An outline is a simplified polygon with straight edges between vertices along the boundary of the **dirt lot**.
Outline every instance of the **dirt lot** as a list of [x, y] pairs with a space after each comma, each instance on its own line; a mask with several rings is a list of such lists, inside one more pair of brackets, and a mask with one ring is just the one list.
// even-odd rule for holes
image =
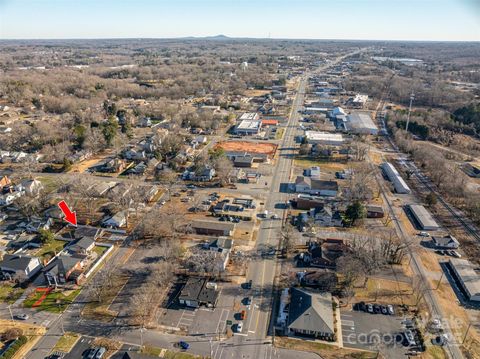
[[278, 145], [270, 143], [249, 142], [245, 141], [226, 141], [220, 142], [214, 148], [221, 148], [226, 151], [231, 151], [246, 152], [253, 153], [266, 154], [272, 157], [275, 155]]

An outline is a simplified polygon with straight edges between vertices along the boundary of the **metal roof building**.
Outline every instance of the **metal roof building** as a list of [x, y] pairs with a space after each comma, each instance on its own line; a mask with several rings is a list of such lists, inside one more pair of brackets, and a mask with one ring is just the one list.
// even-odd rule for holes
[[420, 226], [422, 230], [438, 230], [440, 227], [431, 215], [424, 206], [416, 204], [412, 204], [407, 206], [409, 207], [411, 213]]
[[261, 124], [262, 124], [260, 120], [243, 120], [236, 126], [235, 131], [236, 134], [244, 135], [257, 134], [261, 128]]
[[462, 259], [452, 258], [449, 263], [457, 279], [469, 300], [473, 301], [480, 302], [480, 277], [474, 269], [472, 263], [467, 260]]
[[329, 145], [334, 146], [342, 146], [345, 141], [342, 134], [317, 131], [306, 131], [305, 134], [308, 143], [311, 144]]
[[348, 115], [346, 124], [347, 130], [357, 134], [367, 134], [376, 135], [378, 132], [378, 127], [374, 123], [372, 119], [369, 114], [365, 113], [353, 113]]
[[399, 173], [396, 169], [392, 164], [388, 162], [383, 162], [385, 163], [382, 163], [381, 167], [384, 173], [387, 177], [392, 183], [396, 192], [400, 194], [408, 194], [412, 191], [410, 189]]

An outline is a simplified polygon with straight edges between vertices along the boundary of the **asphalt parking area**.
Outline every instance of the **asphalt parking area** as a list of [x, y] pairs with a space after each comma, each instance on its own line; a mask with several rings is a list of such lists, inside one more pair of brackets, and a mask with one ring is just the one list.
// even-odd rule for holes
[[85, 357], [88, 350], [89, 349], [91, 348], [91, 344], [94, 338], [90, 338], [82, 336], [71, 350], [71, 351], [64, 356], [64, 359], [80, 359]]
[[393, 316], [352, 311], [341, 311], [342, 336], [344, 346], [352, 348], [376, 351], [380, 350], [387, 358], [404, 358], [408, 348], [404, 346], [404, 341], [402, 325], [402, 318]]

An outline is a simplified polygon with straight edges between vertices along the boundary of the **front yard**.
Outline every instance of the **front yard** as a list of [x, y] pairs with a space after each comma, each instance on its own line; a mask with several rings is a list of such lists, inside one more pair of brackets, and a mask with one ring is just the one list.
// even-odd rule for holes
[[[75, 290], [69, 290], [63, 291], [59, 290], [48, 293], [45, 298], [36, 308], [41, 311], [45, 310], [54, 313], [62, 313], [74, 300], [80, 292], [80, 288]], [[34, 306], [35, 303], [41, 299], [45, 292], [36, 291], [28, 297], [23, 303], [24, 307], [30, 308]]]
[[13, 304], [22, 294], [24, 291], [24, 289], [8, 284], [1, 284], [0, 287], [0, 302], [5, 302], [9, 304]]
[[60, 240], [54, 239], [44, 244], [35, 254], [36, 256], [41, 258], [42, 260], [49, 259], [53, 257], [64, 248], [64, 247], [67, 242]]

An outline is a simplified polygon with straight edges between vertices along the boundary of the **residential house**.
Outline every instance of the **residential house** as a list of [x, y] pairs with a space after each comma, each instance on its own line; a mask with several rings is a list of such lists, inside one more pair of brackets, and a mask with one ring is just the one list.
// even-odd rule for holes
[[128, 215], [128, 211], [120, 211], [102, 222], [102, 225], [109, 228], [121, 228], [126, 226], [127, 225]]
[[187, 170], [182, 174], [182, 178], [183, 180], [187, 180], [201, 182], [207, 182], [213, 180], [214, 177], [216, 173], [214, 168], [210, 167], [205, 167], [205, 168], [195, 171], [191, 171]]
[[109, 190], [117, 185], [117, 183], [112, 181], [113, 182], [99, 182], [91, 186], [88, 190], [92, 196], [96, 197], [100, 197], [106, 194]]
[[103, 234], [103, 229], [95, 227], [79, 225], [76, 229], [74, 233], [74, 237], [77, 239], [81, 238], [88, 237], [95, 241]]
[[343, 219], [339, 211], [333, 209], [331, 205], [325, 204], [324, 206], [313, 209], [313, 216], [315, 224], [324, 227], [343, 227]]
[[334, 340], [335, 336], [335, 331], [333, 305], [331, 293], [325, 292], [314, 292], [309, 290], [297, 288], [291, 288], [290, 301], [287, 326], [289, 334], [294, 335], [308, 336], [328, 340]]
[[233, 247], [233, 243], [234, 243], [233, 239], [229, 238], [220, 237], [220, 238], [214, 240], [209, 244], [209, 248], [211, 251], [227, 253], [230, 253]]
[[197, 308], [203, 305], [210, 307], [215, 307], [218, 299], [219, 293], [217, 289], [215, 284], [209, 283], [206, 278], [194, 277], [189, 277], [186, 283], [182, 289], [178, 298], [180, 304], [188, 307]]
[[111, 173], [115, 173], [122, 172], [127, 166], [127, 165], [126, 161], [121, 159], [115, 158], [116, 159], [111, 159], [107, 161], [102, 165], [96, 168], [96, 170], [100, 172]]
[[194, 220], [191, 226], [195, 230], [197, 234], [211, 235], [216, 236], [232, 236], [235, 229], [235, 223], [214, 221], [198, 220]]
[[245, 178], [245, 173], [243, 169], [239, 168], [234, 168], [230, 170], [228, 174], [228, 182], [231, 183], [236, 183], [240, 181]]
[[307, 178], [303, 176], [297, 176], [296, 180], [295, 181], [295, 192], [300, 193], [309, 193], [311, 188], [310, 185], [310, 184]]
[[50, 229], [50, 228], [53, 223], [53, 222], [52, 218], [43, 219], [41, 218], [33, 217], [30, 222], [27, 224], [26, 229], [28, 233], [37, 233], [41, 230], [46, 230]]
[[0, 262], [0, 271], [5, 278], [22, 282], [33, 277], [42, 267], [39, 258], [20, 254], [5, 254], [3, 258]]
[[316, 241], [307, 242], [308, 247], [308, 251], [300, 254], [298, 264], [304, 266], [308, 266], [327, 269], [335, 269], [337, 259], [350, 249], [342, 240], [332, 239], [327, 239], [320, 242]]
[[440, 249], [458, 249], [460, 245], [459, 241], [454, 237], [450, 235], [449, 235], [442, 237], [436, 236], [432, 236], [432, 243], [435, 248]]
[[82, 275], [86, 264], [86, 256], [78, 254], [68, 255], [61, 254], [53, 259], [42, 271], [49, 286], [57, 286], [66, 284], [69, 282], [74, 282], [78, 284], [79, 279]]
[[70, 243], [67, 248], [70, 253], [76, 254], [87, 255], [92, 251], [95, 246], [95, 241], [91, 238], [93, 237], [82, 237]]

